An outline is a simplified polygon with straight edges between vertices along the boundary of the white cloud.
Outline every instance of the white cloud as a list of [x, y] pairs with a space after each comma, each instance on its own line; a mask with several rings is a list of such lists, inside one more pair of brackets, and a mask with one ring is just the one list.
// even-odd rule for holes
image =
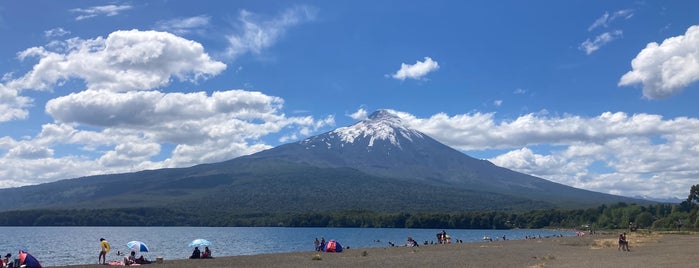
[[77, 8], [69, 10], [75, 13], [81, 14], [74, 19], [76, 20], [82, 20], [91, 18], [99, 16], [115, 16], [120, 14], [120, 12], [128, 10], [133, 7], [129, 5], [106, 5], [104, 6], [95, 6], [87, 8]]
[[332, 116], [318, 119], [308, 116], [287, 116], [281, 112], [284, 99], [246, 90], [215, 90], [185, 93], [159, 91], [174, 78], [184, 81], [194, 82], [220, 74], [227, 66], [210, 58], [200, 44], [165, 32], [131, 30], [114, 32], [107, 37], [85, 40], [74, 38], [60, 42], [60, 52], [43, 47], [29, 48], [17, 54], [20, 60], [36, 59], [37, 63], [26, 73], [15, 79], [11, 74], [4, 75], [0, 89], [0, 120], [6, 121], [26, 117], [33, 100], [19, 94], [27, 90], [51, 90], [69, 80], [83, 80], [87, 87], [83, 90], [55, 97], [46, 102], [45, 111], [54, 121], [43, 125], [37, 136], [27, 136], [18, 141], [10, 137], [0, 137], [0, 166], [7, 167], [0, 170], [0, 187], [11, 187], [97, 174], [126, 172], [169, 167], [180, 167], [225, 160], [270, 148], [263, 139], [282, 130], [290, 136], [306, 136], [320, 129], [335, 124]]
[[364, 108], [360, 108], [355, 112], [349, 115], [350, 118], [357, 120], [362, 120], [367, 118], [368, 117], [368, 113]]
[[607, 12], [604, 13], [600, 18], [596, 19], [593, 23], [588, 29], [588, 31], [591, 31], [599, 27], [604, 27], [604, 28], [608, 27], [611, 22], [619, 18], [628, 19], [632, 17], [633, 17], [634, 13], [632, 9], [623, 9], [625, 10], [620, 10], [615, 12], [611, 15]]
[[438, 70], [439, 66], [438, 62], [434, 61], [429, 57], [425, 57], [423, 62], [418, 61], [417, 60], [415, 64], [411, 65], [403, 63], [401, 64], [401, 68], [395, 73], [390, 76], [396, 79], [403, 81], [408, 78], [418, 80], [422, 78], [430, 72]]
[[36, 159], [47, 158], [53, 156], [53, 150], [49, 148], [43, 147], [39, 147], [33, 144], [25, 142], [21, 142], [9, 150], [6, 157], [10, 158], [31, 159]]
[[624, 33], [620, 30], [615, 30], [617, 31], [607, 32], [603, 33], [595, 37], [595, 39], [591, 41], [589, 38], [580, 44], [579, 49], [583, 51], [588, 55], [589, 55], [596, 51], [603, 46], [607, 44], [620, 37]]
[[493, 101], [493, 103], [496, 107], [500, 107], [502, 105], [503, 101], [504, 100], [497, 100]]
[[32, 101], [30, 98], [19, 95], [19, 90], [14, 89], [6, 86], [0, 83], [0, 122], [4, 122], [19, 119], [23, 119], [27, 118], [28, 114], [27, 108], [31, 105]]
[[602, 26], [607, 27], [607, 22], [609, 18], [609, 13], [607, 12], [605, 12], [600, 18], [596, 19], [594, 23], [589, 27], [588, 26], [588, 31], [591, 31], [596, 28]]
[[284, 11], [281, 15], [275, 18], [267, 20], [260, 19], [258, 15], [243, 9], [240, 13], [239, 18], [240, 23], [239, 27], [241, 32], [237, 34], [226, 36], [229, 44], [226, 54], [231, 58], [236, 58], [241, 55], [247, 53], [252, 53], [259, 54], [263, 50], [273, 45], [285, 33], [288, 28], [304, 22], [314, 20], [316, 11], [314, 8], [305, 6], [298, 6]]
[[33, 47], [19, 53], [19, 58], [23, 60], [30, 57], [38, 57], [39, 61], [30, 72], [19, 78], [4, 85], [19, 90], [23, 89], [46, 90], [59, 82], [75, 78], [84, 79], [89, 89], [120, 91], [151, 89], [168, 85], [173, 76], [182, 81], [195, 81], [219, 74], [226, 68], [225, 64], [211, 59], [205, 52], [201, 44], [164, 32], [131, 30], [113, 32], [105, 39], [100, 37], [88, 40], [72, 39], [64, 42], [67, 49], [66, 53], [53, 52], [41, 47]]
[[511, 169], [528, 174], [535, 174], [539, 176], [546, 177], [560, 173], [567, 174], [560, 168], [566, 166], [564, 159], [550, 155], [535, 154], [531, 149], [524, 147], [526, 148], [516, 149], [491, 159], [491, 161], [497, 165], [510, 168]]
[[656, 99], [668, 97], [678, 94], [691, 84], [699, 80], [699, 25], [695, 25], [688, 28], [684, 35], [669, 38], [665, 40], [660, 44], [653, 42], [649, 43], [631, 62], [632, 70], [623, 75], [618, 84], [620, 86], [626, 86], [636, 84], [643, 84], [643, 96], [649, 99]]
[[159, 30], [170, 32], [174, 33], [178, 35], [183, 35], [188, 34], [192, 32], [200, 32], [200, 30], [209, 26], [210, 24], [211, 17], [204, 15], [199, 16], [184, 18], [180, 18], [162, 21], [157, 22], [155, 27]]
[[[56, 122], [45, 124], [37, 136], [18, 142], [8, 137], [0, 138], [0, 165], [8, 168], [0, 171], [0, 186], [14, 186], [52, 181], [57, 179], [107, 173], [130, 172], [146, 169], [189, 166], [197, 164], [221, 161], [271, 148], [261, 139], [284, 129], [289, 135], [304, 137], [322, 128], [334, 125], [334, 117], [318, 119], [309, 116], [301, 117], [289, 117], [280, 112], [284, 100], [257, 92], [238, 90], [219, 91], [208, 95], [204, 92], [184, 93], [166, 93], [155, 91], [142, 91], [120, 92], [87, 90], [50, 100], [47, 104], [47, 113], [55, 118]], [[56, 147], [69, 147], [78, 149], [67, 156], [56, 156]], [[174, 150], [163, 151], [162, 144], [175, 144]], [[162, 160], [153, 160], [158, 155], [167, 156]]]
[[[423, 119], [404, 113], [399, 114], [409, 125], [452, 147], [465, 151], [498, 150], [511, 150], [491, 159], [495, 164], [572, 186], [602, 192], [629, 196], [646, 195], [661, 197], [683, 197], [699, 175], [699, 168], [694, 165], [699, 159], [699, 119], [682, 117], [664, 120], [660, 115], [644, 114], [629, 115], [621, 112], [614, 113], [606, 112], [595, 117], [566, 116], [558, 117], [541, 114], [527, 114], [510, 121], [497, 121], [493, 114], [474, 113], [449, 116], [442, 113]], [[595, 170], [596, 163], [607, 163], [604, 170]], [[613, 184], [610, 179], [618, 181]], [[625, 185], [630, 182], [633, 186]]]
[[516, 94], [520, 95], [523, 94], [527, 93], [527, 90], [520, 88], [516, 88], [518, 89], [515, 89], [513, 93]]
[[[208, 97], [205, 92], [181, 93], [164, 93], [156, 91], [136, 91], [121, 93], [102, 91], [87, 90], [50, 100], [46, 105], [46, 112], [60, 122], [103, 127], [117, 127], [141, 129], [150, 126], [156, 126], [161, 122], [177, 122], [174, 127], [185, 124], [189, 121], [200, 121], [224, 114], [238, 118], [255, 117], [261, 114], [270, 114], [282, 107], [283, 100], [277, 97], [268, 96], [261, 93], [241, 90], [235, 90], [215, 92]], [[173, 133], [174, 129], [169, 129], [165, 131]]]
[[70, 34], [70, 31], [68, 31], [62, 28], [58, 27], [59, 28], [56, 28], [45, 31], [45, 36], [48, 38], [52, 38], [59, 37]]

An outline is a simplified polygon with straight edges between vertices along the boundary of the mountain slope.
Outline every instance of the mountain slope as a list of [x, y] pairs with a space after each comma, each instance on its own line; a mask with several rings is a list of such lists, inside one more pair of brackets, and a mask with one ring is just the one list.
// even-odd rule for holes
[[441, 143], [418, 131], [406, 127], [398, 116], [387, 110], [380, 110], [360, 122], [300, 141], [224, 162], [199, 165], [187, 168], [151, 170], [132, 173], [92, 176], [32, 186], [0, 190], [0, 210], [48, 208], [79, 208], [176, 207], [194, 210], [205, 209], [211, 213], [247, 213], [318, 212], [357, 209], [389, 212], [502, 210], [506, 211], [519, 210], [590, 207], [605, 203], [650, 203], [645, 201], [577, 189], [499, 167], [487, 161], [472, 158]]
[[418, 131], [406, 128], [397, 116], [386, 110], [378, 110], [367, 119], [348, 127], [341, 128], [294, 143], [287, 144], [246, 157], [260, 159], [284, 159], [324, 167], [352, 167], [367, 173], [410, 181], [419, 181], [436, 185], [442, 185], [475, 191], [490, 192], [547, 202], [551, 202], [568, 207], [585, 206], [596, 204], [618, 202], [638, 202], [638, 200], [578, 189], [499, 167], [486, 160], [475, 159], [445, 145]]

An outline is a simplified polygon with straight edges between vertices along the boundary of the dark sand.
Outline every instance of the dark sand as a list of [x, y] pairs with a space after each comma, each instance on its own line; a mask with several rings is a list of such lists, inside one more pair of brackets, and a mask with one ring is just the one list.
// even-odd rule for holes
[[[150, 268], [232, 267], [412, 267], [616, 267], [699, 267], [699, 235], [659, 234], [645, 235], [633, 233], [628, 236], [631, 252], [617, 251], [616, 235], [601, 235], [582, 237], [548, 238], [542, 239], [486, 242], [440, 245], [422, 245], [418, 247], [402, 247], [347, 249], [340, 253], [327, 253], [303, 252], [225, 257], [218, 257], [214, 259], [187, 260], [164, 260], [163, 264], [151, 264], [144, 266]], [[65, 266], [77, 268], [104, 268], [103, 264]], [[313, 259], [319, 256], [320, 260]]]

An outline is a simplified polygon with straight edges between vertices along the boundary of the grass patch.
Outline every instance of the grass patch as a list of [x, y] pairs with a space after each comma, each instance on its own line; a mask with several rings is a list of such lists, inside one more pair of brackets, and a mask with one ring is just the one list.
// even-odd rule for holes
[[[629, 247], [638, 247], [648, 243], [655, 243], [659, 241], [663, 236], [662, 234], [655, 232], [656, 233], [646, 232], [636, 232], [632, 233], [627, 233], [627, 240], [629, 243]], [[612, 238], [596, 239], [591, 247], [594, 249], [613, 248], [618, 247], [618, 237], [614, 237]]]

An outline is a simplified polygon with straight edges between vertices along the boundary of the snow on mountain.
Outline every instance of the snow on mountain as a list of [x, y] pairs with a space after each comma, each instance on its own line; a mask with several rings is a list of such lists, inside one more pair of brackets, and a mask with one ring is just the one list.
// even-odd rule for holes
[[[374, 146], [375, 141], [384, 140], [397, 147], [401, 148], [400, 140], [399, 136], [404, 138], [412, 142], [414, 138], [423, 138], [423, 134], [415, 130], [407, 128], [396, 114], [388, 110], [377, 110], [366, 119], [356, 123], [350, 126], [338, 128], [328, 133], [327, 137], [331, 138], [338, 137], [342, 143], [354, 143], [360, 140], [368, 140], [367, 146], [371, 147]], [[313, 141], [310, 138], [302, 142], [307, 144]], [[326, 142], [328, 147], [332, 147], [331, 143]]]
[[674, 197], [661, 198], [657, 198], [644, 195], [636, 195], [638, 196], [634, 196], [634, 198], [664, 203], [678, 204], [684, 201], [686, 201], [685, 200]]

